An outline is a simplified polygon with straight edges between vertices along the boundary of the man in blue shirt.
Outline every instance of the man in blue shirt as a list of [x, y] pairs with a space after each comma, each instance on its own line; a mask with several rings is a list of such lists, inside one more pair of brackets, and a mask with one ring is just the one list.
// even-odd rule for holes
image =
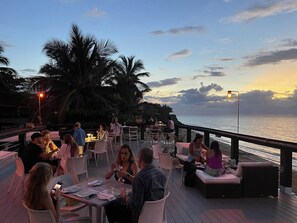
[[137, 176], [134, 178], [132, 186], [132, 194], [129, 196], [124, 190], [121, 194], [122, 198], [120, 198], [111, 204], [105, 207], [106, 214], [110, 223], [114, 222], [129, 223], [133, 222], [137, 223], [142, 208], [145, 201], [152, 201], [162, 199], [164, 195], [166, 181], [166, 177], [162, 171], [158, 168], [152, 164], [153, 160], [153, 151], [148, 148], [144, 148], [139, 151], [138, 160], [138, 164], [140, 169], [141, 169]]
[[81, 128], [81, 124], [78, 122], [77, 121], [74, 125], [74, 130], [73, 137], [78, 145], [79, 149], [79, 155], [83, 155], [85, 143], [86, 134], [84, 130]]

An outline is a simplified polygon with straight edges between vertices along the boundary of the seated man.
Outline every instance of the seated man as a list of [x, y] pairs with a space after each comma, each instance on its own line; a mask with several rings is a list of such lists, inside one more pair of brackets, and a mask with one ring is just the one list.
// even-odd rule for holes
[[141, 170], [138, 174], [134, 179], [132, 186], [132, 193], [129, 197], [126, 192], [127, 191], [122, 191], [120, 198], [105, 207], [106, 214], [108, 219], [110, 223], [116, 222], [137, 223], [142, 208], [145, 201], [152, 201], [162, 199], [164, 196], [166, 177], [160, 170], [152, 164], [153, 158], [153, 151], [148, 148], [144, 148], [139, 151], [138, 160], [138, 165]]
[[45, 153], [41, 147], [42, 143], [42, 135], [39, 133], [34, 133], [31, 136], [31, 140], [33, 141], [29, 143], [23, 153], [22, 157], [21, 157], [24, 164], [25, 169], [25, 173], [28, 173], [30, 170], [36, 163], [41, 162], [45, 162], [50, 163], [50, 162], [49, 158], [57, 151], [55, 150], [54, 150], [48, 153]]

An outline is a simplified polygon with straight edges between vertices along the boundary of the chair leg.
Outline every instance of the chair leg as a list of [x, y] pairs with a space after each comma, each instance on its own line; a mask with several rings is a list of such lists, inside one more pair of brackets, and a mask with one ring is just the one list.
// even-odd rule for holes
[[97, 158], [97, 153], [94, 154], [95, 159], [96, 167], [98, 167]]
[[11, 181], [8, 191], [9, 193], [11, 189], [15, 179], [16, 174], [14, 174]]

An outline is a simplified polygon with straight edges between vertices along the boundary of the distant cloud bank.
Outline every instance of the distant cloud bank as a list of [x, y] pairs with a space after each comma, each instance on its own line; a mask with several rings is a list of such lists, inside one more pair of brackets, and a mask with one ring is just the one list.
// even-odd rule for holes
[[90, 17], [101, 17], [105, 15], [106, 13], [103, 11], [102, 11], [95, 7], [95, 8], [92, 9], [87, 12], [86, 15]]
[[150, 82], [149, 82], [146, 84], [152, 88], [160, 87], [170, 85], [171, 85], [179, 83], [177, 82], [181, 80], [180, 78], [169, 78], [171, 79], [166, 79], [158, 81]]

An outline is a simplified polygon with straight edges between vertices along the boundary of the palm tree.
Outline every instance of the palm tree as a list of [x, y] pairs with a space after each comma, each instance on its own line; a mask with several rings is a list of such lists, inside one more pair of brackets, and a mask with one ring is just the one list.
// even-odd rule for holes
[[16, 105], [21, 104], [21, 102], [23, 98], [21, 93], [23, 89], [25, 81], [23, 78], [18, 77], [17, 72], [13, 69], [9, 67], [7, 67], [9, 64], [9, 59], [1, 54], [5, 51], [4, 50], [3, 46], [0, 45], [0, 99], [1, 104], [12, 105], [12, 104]]
[[148, 77], [150, 72], [141, 72], [145, 69], [142, 60], [135, 60], [134, 56], [127, 57], [123, 56], [119, 56], [121, 61], [117, 63], [116, 70], [116, 74], [113, 81], [118, 94], [118, 107], [119, 111], [127, 112], [135, 110], [138, 106], [143, 97], [143, 93], [150, 91], [149, 86], [139, 80], [142, 77]]
[[71, 29], [70, 40], [68, 43], [54, 39], [46, 43], [43, 50], [50, 59], [48, 63], [41, 67], [39, 79], [34, 85], [35, 88], [41, 88], [46, 89], [49, 99], [49, 104], [59, 112], [61, 119], [67, 110], [78, 111], [82, 108], [86, 110], [89, 109], [96, 109], [96, 105], [100, 104], [101, 108], [111, 106], [112, 103], [108, 94], [111, 91], [107, 84], [112, 76], [113, 67], [115, 62], [108, 57], [117, 52], [116, 46], [110, 41], [97, 41], [94, 37], [88, 36], [83, 36], [77, 25], [72, 25]]

